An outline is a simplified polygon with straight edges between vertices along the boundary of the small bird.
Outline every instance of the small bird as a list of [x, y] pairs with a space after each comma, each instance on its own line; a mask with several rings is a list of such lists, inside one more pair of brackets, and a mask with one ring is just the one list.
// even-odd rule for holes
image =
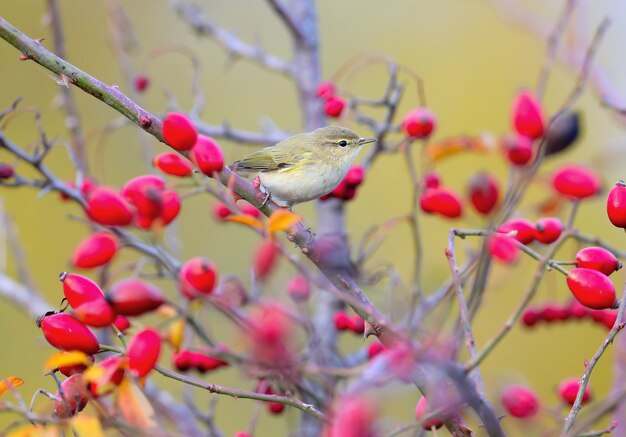
[[283, 206], [290, 208], [295, 204], [306, 202], [320, 197], [331, 192], [345, 177], [352, 163], [363, 145], [377, 141], [377, 138], [362, 138], [349, 129], [338, 126], [327, 126], [314, 131], [293, 136], [284, 140], [273, 146], [262, 149], [232, 164], [231, 168], [238, 173], [247, 174], [257, 174], [268, 195], [264, 202], [271, 198]]

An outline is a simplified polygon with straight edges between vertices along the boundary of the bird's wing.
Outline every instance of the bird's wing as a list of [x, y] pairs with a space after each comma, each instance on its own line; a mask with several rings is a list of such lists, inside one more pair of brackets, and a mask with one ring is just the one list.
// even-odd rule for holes
[[306, 158], [307, 152], [293, 156], [293, 152], [273, 146], [257, 151], [239, 161], [234, 162], [232, 167], [238, 171], [272, 172], [287, 169]]

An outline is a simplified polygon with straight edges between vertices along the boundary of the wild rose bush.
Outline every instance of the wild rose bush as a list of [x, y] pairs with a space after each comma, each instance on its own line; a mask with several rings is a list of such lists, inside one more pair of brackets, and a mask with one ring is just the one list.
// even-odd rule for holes
[[[198, 406], [170, 396], [157, 383], [164, 377], [214, 394], [257, 403], [270, 415], [298, 414], [299, 420], [287, 422], [292, 435], [337, 437], [395, 435], [445, 427], [453, 436], [500, 435], [518, 427], [529, 432], [574, 435], [599, 427], [596, 436], [623, 425], [605, 417], [621, 405], [624, 396], [599, 398], [588, 384], [595, 365], [623, 326], [624, 299], [619, 299], [612, 274], [621, 268], [625, 252], [575, 227], [578, 207], [598, 195], [607, 198], [603, 224], [626, 229], [626, 189], [622, 180], [611, 186], [591, 167], [566, 163], [547, 173], [541, 165], [577, 143], [580, 117], [571, 107], [579, 93], [551, 114], [542, 106], [543, 89], [516, 91], [510, 106], [511, 131], [501, 133], [495, 147], [485, 137], [461, 135], [437, 139], [438, 116], [425, 104], [425, 84], [417, 74], [387, 57], [367, 56], [347, 62], [332, 79], [323, 80], [319, 69], [316, 26], [301, 25], [316, 18], [314, 2], [270, 2], [289, 32], [299, 63], [278, 59], [255, 49], [231, 33], [216, 33], [216, 26], [184, 1], [174, 1], [172, 6], [193, 28], [215, 39], [238, 57], [248, 57], [266, 68], [294, 79], [307, 131], [326, 124], [348, 124], [377, 136], [378, 142], [349, 171], [344, 180], [318, 202], [321, 228], [307, 229], [311, 219], [267, 201], [257, 182], [248, 182], [232, 172], [221, 138], [252, 144], [274, 143], [288, 136], [282, 131], [254, 134], [229, 127], [211, 126], [179, 108], [156, 116], [136, 104], [117, 87], [108, 86], [51, 53], [43, 40], [33, 40], [0, 18], [0, 37], [20, 51], [14, 60], [41, 64], [72, 90], [77, 87], [109, 105], [163, 144], [152, 159], [154, 172], [137, 175], [118, 188], [101, 184], [88, 170], [86, 150], [76, 129], [70, 131], [71, 159], [77, 168], [74, 181], [63, 180], [46, 165], [54, 143], [43, 133], [35, 150], [14, 143], [3, 131], [20, 111], [17, 102], [0, 114], [0, 186], [33, 195], [31, 188], [59, 193], [59, 200], [79, 205], [91, 233], [69, 254], [72, 270], [60, 273], [59, 305], [37, 318], [38, 333], [50, 344], [50, 356], [44, 367], [59, 389], [54, 393], [39, 389], [28, 407], [18, 368], [0, 382], [1, 407], [18, 418], [5, 429], [7, 435], [100, 435], [105, 430], [124, 434], [164, 432], [181, 435], [221, 435], [216, 418]], [[546, 404], [532, 388], [515, 381], [499, 389], [487, 388], [479, 368], [512, 329], [539, 329], [587, 319], [609, 332], [581, 374], [553, 382], [565, 414], [550, 424]], [[250, 264], [250, 277], [229, 276], [216, 267], [219, 248], [188, 259], [178, 258], [164, 239], [185, 207], [187, 196], [205, 194], [214, 220], [224, 226], [241, 226], [260, 236]], [[375, 226], [353, 257], [343, 219], [381, 153], [402, 154], [409, 168], [412, 208], [406, 215]], [[367, 261], [397, 224], [405, 222], [412, 226], [416, 270], [400, 317], [383, 313], [364, 292], [391, 278], [368, 270]], [[472, 323], [490, 289], [488, 280], [494, 268], [508, 269], [525, 256], [537, 262], [531, 284], [504, 326], [484, 345], [475, 343]], [[439, 289], [424, 288], [422, 259], [426, 253], [442, 253], [441, 247], [422, 247], [424, 229], [419, 224], [424, 215], [433, 215], [451, 227], [444, 251], [451, 275]], [[477, 153], [497, 154], [508, 169], [508, 185], [501, 176], [481, 168], [469, 169], [465, 189], [446, 185], [446, 175], [436, 168], [449, 157]], [[354, 96], [345, 75], [359, 73], [374, 61], [388, 67], [387, 87], [379, 99]], [[393, 396], [392, 382], [415, 387], [415, 421], [400, 424], [385, 416], [378, 398]], [[224, 344], [206, 326], [200, 312], [208, 306], [222, 313], [231, 324], [221, 328], [242, 338], [241, 344]], [[564, 302], [535, 299], [542, 280], [550, 274], [572, 293]], [[268, 281], [279, 263], [288, 264], [294, 273], [283, 285], [280, 299], [267, 297]], [[14, 283], [11, 296], [24, 311], [51, 305], [28, 293], [28, 284]], [[212, 383], [222, 368], [237, 367], [245, 382], [234, 388]], [[537, 208], [521, 207], [530, 184], [540, 184], [548, 195]], [[120, 267], [118, 253], [122, 248], [136, 256], [133, 269], [120, 279], [109, 274]], [[401, 99], [412, 99], [403, 84], [407, 79], [418, 88], [419, 100], [404, 114], [397, 110]], [[341, 349], [338, 334], [364, 337], [364, 345], [356, 350]], [[133, 93], [150, 92], [150, 76], [141, 72], [132, 77]], [[584, 245], [573, 259], [561, 259], [563, 244], [574, 239]], [[238, 437], [254, 435], [256, 420], [240, 419]], [[443, 310], [446, 320], [440, 327], [426, 322], [425, 314]], [[80, 117], [65, 88], [63, 109], [69, 117]], [[457, 254], [457, 239], [475, 239], [467, 253]], [[371, 107], [384, 109], [379, 118], [368, 115]], [[473, 230], [465, 225], [480, 222], [485, 225]]]

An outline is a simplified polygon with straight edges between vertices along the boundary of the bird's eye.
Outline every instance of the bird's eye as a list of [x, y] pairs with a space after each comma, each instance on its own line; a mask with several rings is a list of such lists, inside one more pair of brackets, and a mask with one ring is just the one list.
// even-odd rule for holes
[[346, 147], [347, 145], [347, 141], [343, 140], [339, 142], [339, 145], [342, 147]]

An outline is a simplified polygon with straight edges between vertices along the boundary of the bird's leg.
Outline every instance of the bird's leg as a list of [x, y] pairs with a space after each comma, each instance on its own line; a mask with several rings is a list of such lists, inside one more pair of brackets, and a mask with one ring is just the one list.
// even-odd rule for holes
[[[259, 176], [256, 176], [252, 184], [254, 189], [255, 189], [259, 192], [255, 196], [255, 200], [260, 201], [261, 203], [258, 208], [262, 208], [268, 203], [271, 198], [271, 194], [267, 188], [262, 185], [261, 181]], [[263, 195], [263, 197], [260, 196]]]

